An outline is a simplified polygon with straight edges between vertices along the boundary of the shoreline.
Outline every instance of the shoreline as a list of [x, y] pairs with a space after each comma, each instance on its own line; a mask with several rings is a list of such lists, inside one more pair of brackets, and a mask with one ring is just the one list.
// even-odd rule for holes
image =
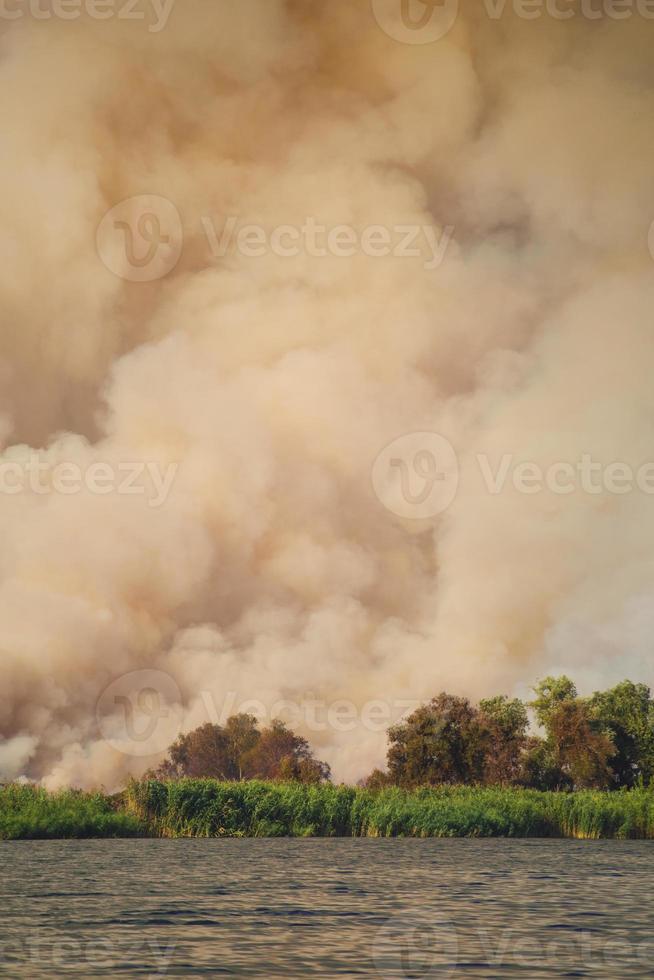
[[48, 791], [34, 786], [13, 784], [0, 789], [0, 841], [17, 840], [131, 838], [472, 838], [615, 840], [654, 840], [654, 790], [549, 792], [518, 788], [449, 786], [405, 790], [394, 787], [376, 790], [344, 786], [252, 781], [231, 783], [208, 779], [171, 782], [147, 781], [131, 782], [123, 792], [113, 795], [75, 790]]

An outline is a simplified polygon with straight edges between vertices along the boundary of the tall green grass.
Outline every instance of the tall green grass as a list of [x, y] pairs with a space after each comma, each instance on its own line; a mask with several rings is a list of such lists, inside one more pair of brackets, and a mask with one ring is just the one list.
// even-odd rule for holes
[[309, 787], [296, 784], [253, 782], [223, 783], [212, 780], [184, 780], [171, 783], [152, 782], [131, 783], [125, 794], [125, 806], [156, 835], [170, 837], [188, 836], [199, 837], [234, 836], [261, 837], [292, 836], [417, 837], [547, 837], [654, 839], [654, 792], [639, 790], [615, 793], [592, 791], [560, 793], [498, 788], [452, 787], [406, 791], [396, 788], [375, 791], [328, 785]]
[[85, 793], [73, 790], [65, 790], [53, 793], [37, 787], [13, 784], [0, 789], [0, 840], [25, 839], [45, 839], [127, 837], [144, 833], [145, 829], [135, 816], [118, 807], [115, 801], [100, 793]]
[[10, 786], [0, 789], [0, 839], [155, 836], [160, 837], [473, 837], [545, 837], [654, 839], [654, 791], [638, 790], [609, 793], [594, 791], [563, 793], [497, 788], [445, 787], [405, 791], [395, 787], [377, 791], [334, 785], [306, 786], [298, 784], [258, 782], [228, 783], [208, 779], [171, 782], [147, 781], [131, 783], [118, 797], [69, 790], [53, 793], [30, 786]]

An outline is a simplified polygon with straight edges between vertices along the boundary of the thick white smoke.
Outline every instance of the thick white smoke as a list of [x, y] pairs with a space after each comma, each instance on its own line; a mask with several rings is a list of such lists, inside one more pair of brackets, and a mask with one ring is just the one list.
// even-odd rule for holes
[[[367, 0], [177, 0], [165, 26], [153, 33], [140, 21], [24, 17], [6, 22], [0, 45], [2, 289], [0, 463], [115, 467], [143, 462], [176, 476], [159, 507], [140, 494], [89, 491], [0, 493], [0, 777], [113, 787], [157, 761], [119, 752], [99, 729], [95, 706], [104, 689], [123, 674], [146, 669], [165, 672], [178, 684], [186, 729], [207, 720], [207, 695], [216, 709], [250, 699], [364, 703], [378, 698], [395, 707], [446, 688], [476, 697], [500, 690], [521, 692], [550, 669], [572, 672], [582, 689], [620, 679], [651, 680], [654, 497], [645, 492], [520, 492], [510, 475], [500, 493], [489, 492], [477, 457], [483, 455], [493, 475], [507, 456], [544, 467], [583, 459], [641, 467], [653, 458], [654, 270], [647, 237], [654, 214], [652, 21], [584, 18], [523, 20], [508, 9], [494, 20], [476, 3], [434, 44], [407, 44], [382, 29]], [[431, 520], [406, 521], [385, 509], [371, 486], [372, 464], [387, 444], [412, 432], [440, 432], [457, 450], [461, 472], [458, 494], [447, 511]], [[164, 278], [135, 283], [112, 272], [95, 238], [104, 215], [125, 199], [150, 194], [172, 201], [184, 228], [180, 259]], [[221, 250], [219, 239], [229, 219], [264, 229], [348, 226], [421, 229], [412, 256], [306, 249]], [[297, 724], [340, 779], [356, 779], [385, 758], [385, 735], [358, 721], [352, 731], [305, 722]]]

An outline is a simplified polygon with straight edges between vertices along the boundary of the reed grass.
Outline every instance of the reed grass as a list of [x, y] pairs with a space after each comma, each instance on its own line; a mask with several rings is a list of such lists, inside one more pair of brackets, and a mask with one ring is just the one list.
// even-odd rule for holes
[[328, 785], [310, 787], [294, 784], [255, 782], [223, 783], [212, 780], [185, 780], [170, 783], [152, 782], [132, 783], [125, 792], [125, 807], [157, 836], [332, 837], [545, 837], [654, 839], [654, 791], [636, 790], [612, 793], [595, 791], [560, 793], [518, 789], [461, 787], [425, 788], [412, 791], [391, 788], [375, 791]]
[[43, 789], [29, 785], [11, 784], [0, 789], [0, 840], [31, 839], [49, 839], [127, 837], [142, 834], [145, 829], [139, 820], [111, 798], [101, 793], [84, 793], [73, 789], [50, 793]]
[[234, 783], [204, 779], [173, 782], [145, 781], [131, 783], [118, 797], [69, 790], [52, 793], [31, 786], [10, 786], [0, 789], [0, 839], [111, 837], [309, 837], [474, 837], [612, 839], [654, 839], [654, 791], [640, 789], [616, 792], [584, 791], [570, 793], [498, 788], [454, 787], [427, 788], [408, 791], [393, 787], [377, 791], [328, 784], [317, 786], [257, 781]]

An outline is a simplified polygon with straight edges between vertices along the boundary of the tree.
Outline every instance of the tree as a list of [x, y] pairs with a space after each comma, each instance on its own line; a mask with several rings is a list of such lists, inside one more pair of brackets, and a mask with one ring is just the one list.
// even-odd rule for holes
[[522, 761], [519, 783], [526, 787], [547, 791], [558, 790], [570, 790], [574, 787], [571, 776], [563, 771], [558, 764], [551, 743], [545, 739], [535, 736], [529, 736], [527, 740]]
[[574, 700], [577, 696], [577, 690], [571, 679], [564, 675], [556, 678], [550, 676], [539, 682], [533, 690], [536, 696], [529, 706], [534, 709], [538, 723], [547, 729], [549, 720], [553, 712], [564, 702]]
[[392, 785], [394, 784], [388, 772], [383, 771], [376, 767], [369, 776], [362, 780], [358, 783], [364, 788], [377, 791]]
[[253, 751], [261, 737], [257, 724], [256, 718], [252, 715], [241, 713], [228, 718], [225, 727], [225, 733], [230, 749], [230, 756], [236, 776], [240, 781], [244, 776], [244, 763], [249, 753]]
[[614, 786], [631, 788], [641, 782], [649, 784], [654, 774], [654, 707], [648, 686], [644, 684], [635, 684], [627, 680], [604, 692], [595, 692], [588, 702], [591, 714], [614, 744], [614, 754], [611, 760]]
[[282, 779], [307, 783], [320, 783], [330, 778], [330, 770], [328, 765], [315, 759], [307, 740], [295, 734], [281, 720], [274, 720], [269, 728], [265, 729], [256, 743], [245, 757], [244, 762], [247, 778], [272, 779]]
[[276, 778], [286, 781], [298, 782], [307, 785], [316, 785], [331, 780], [331, 771], [329, 765], [312, 757], [302, 757], [286, 756], [280, 763], [278, 774]]
[[183, 778], [215, 778], [228, 781], [256, 778], [265, 779], [282, 779], [307, 783], [318, 783], [330, 779], [330, 767], [315, 758], [307, 741], [290, 730], [280, 721], [273, 721], [270, 727], [260, 732], [254, 715], [240, 714], [229, 718], [224, 727], [208, 723], [177, 739], [170, 748], [167, 759], [149, 776], [169, 780]]
[[413, 712], [406, 721], [389, 729], [388, 772], [392, 782], [401, 786], [433, 785], [441, 783], [453, 784], [478, 781], [482, 778], [484, 761], [483, 734], [478, 710], [472, 706], [468, 699], [443, 693]]
[[483, 732], [484, 748], [484, 763], [483, 782], [493, 785], [500, 784], [505, 785], [518, 782], [521, 774], [524, 754], [527, 744], [527, 732], [529, 721], [525, 705], [518, 699], [510, 699], [503, 695], [480, 701], [480, 720]]
[[237, 779], [238, 771], [233, 754], [233, 747], [225, 730], [220, 726], [208, 723], [185, 735], [180, 735], [170, 748], [167, 759], [151, 774], [156, 778], [168, 779], [213, 777], [225, 780]]
[[548, 721], [548, 732], [556, 765], [569, 777], [574, 788], [606, 788], [611, 785], [613, 776], [609, 761], [615, 752], [610, 738], [602, 732], [598, 723], [593, 718], [588, 705], [583, 699], [564, 700], [550, 713]]
[[548, 677], [537, 684], [534, 690], [536, 696], [530, 706], [534, 708], [538, 722], [546, 729], [546, 736], [541, 752], [533, 744], [531, 748], [532, 757], [526, 762], [534, 776], [539, 766], [547, 783], [554, 781], [557, 788], [607, 788], [613, 783], [613, 774], [609, 761], [615, 753], [611, 739], [591, 712], [588, 701], [578, 697], [575, 685], [567, 676]]

